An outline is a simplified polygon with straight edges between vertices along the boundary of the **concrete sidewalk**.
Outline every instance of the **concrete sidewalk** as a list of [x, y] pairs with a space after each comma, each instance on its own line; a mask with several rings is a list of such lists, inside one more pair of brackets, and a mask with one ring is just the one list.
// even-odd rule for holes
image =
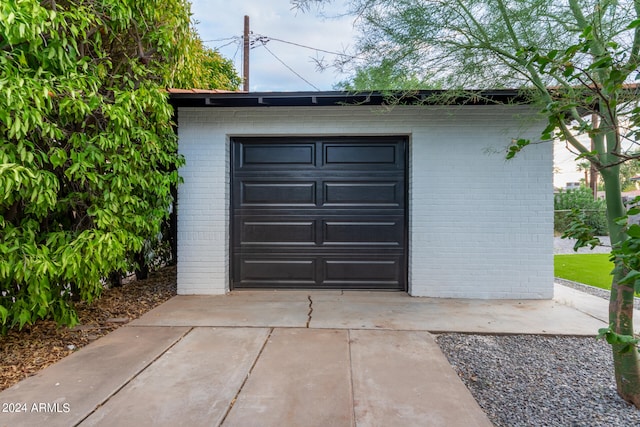
[[442, 332], [596, 335], [597, 329], [606, 325], [607, 301], [556, 285], [556, 299], [549, 301], [478, 301], [413, 298], [401, 293], [369, 292], [312, 292], [292, 291], [236, 292], [226, 296], [206, 297], [179, 296], [28, 379], [0, 393], [0, 426], [179, 426], [491, 426], [489, 421], [439, 350], [432, 334]]

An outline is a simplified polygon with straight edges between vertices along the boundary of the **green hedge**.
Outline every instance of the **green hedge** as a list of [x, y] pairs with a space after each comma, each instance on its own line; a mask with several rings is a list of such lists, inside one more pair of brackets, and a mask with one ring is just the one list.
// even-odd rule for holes
[[554, 198], [554, 230], [558, 233], [563, 233], [568, 229], [570, 224], [569, 215], [573, 209], [577, 209], [581, 211], [585, 223], [594, 229], [594, 235], [601, 236], [608, 235], [605, 201], [600, 199], [594, 200], [591, 190], [585, 187], [581, 187], [574, 190], [562, 191], [556, 194]]

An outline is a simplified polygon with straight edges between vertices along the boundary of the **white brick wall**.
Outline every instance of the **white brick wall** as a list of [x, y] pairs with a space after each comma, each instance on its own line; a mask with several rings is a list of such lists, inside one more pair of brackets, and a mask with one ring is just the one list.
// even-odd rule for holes
[[219, 294], [229, 290], [229, 202], [230, 182], [229, 139], [234, 136], [297, 135], [410, 135], [409, 187], [409, 292], [416, 296], [471, 298], [551, 298], [553, 290], [553, 230], [552, 147], [550, 142], [529, 146], [515, 160], [505, 161], [505, 149], [511, 138], [527, 137], [537, 139], [542, 124], [526, 107], [502, 106], [411, 107], [344, 107], [183, 108], [179, 110], [180, 151], [188, 162], [181, 172], [185, 182], [179, 189], [178, 226], [178, 293], [183, 294]]

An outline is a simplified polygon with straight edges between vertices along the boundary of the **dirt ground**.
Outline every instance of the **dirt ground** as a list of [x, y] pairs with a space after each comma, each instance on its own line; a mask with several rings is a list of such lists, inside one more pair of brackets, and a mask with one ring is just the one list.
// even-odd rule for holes
[[151, 273], [149, 279], [138, 281], [134, 280], [120, 287], [105, 290], [100, 298], [91, 304], [81, 303], [75, 305], [81, 323], [73, 328], [59, 327], [52, 321], [40, 321], [33, 325], [27, 325], [21, 330], [10, 331], [7, 336], [0, 336], [0, 391], [34, 374], [97, 339], [139, 317], [148, 311], [176, 295], [176, 267], [164, 267], [156, 272]]

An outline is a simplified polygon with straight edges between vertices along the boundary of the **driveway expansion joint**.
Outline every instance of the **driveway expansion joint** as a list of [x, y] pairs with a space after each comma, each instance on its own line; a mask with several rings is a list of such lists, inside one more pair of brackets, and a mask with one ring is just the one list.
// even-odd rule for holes
[[[107, 396], [100, 402], [89, 412], [76, 423], [72, 426], [78, 427], [92, 415], [98, 411], [98, 409], [105, 405], [129, 384], [131, 383], [147, 369], [173, 348], [195, 329], [192, 327], [188, 327], [186, 331], [181, 335], [172, 343], [162, 351], [143, 365], [139, 367], [137, 371], [125, 381], [115, 390]], [[137, 326], [132, 326], [130, 327], [134, 328]]]
[[269, 341], [270, 340], [275, 328], [270, 328], [268, 333], [257, 354], [242, 383], [238, 389], [234, 397], [231, 401], [227, 407], [225, 412], [220, 422], [217, 426], [223, 426], [244, 388], [246, 384], [253, 372]]

